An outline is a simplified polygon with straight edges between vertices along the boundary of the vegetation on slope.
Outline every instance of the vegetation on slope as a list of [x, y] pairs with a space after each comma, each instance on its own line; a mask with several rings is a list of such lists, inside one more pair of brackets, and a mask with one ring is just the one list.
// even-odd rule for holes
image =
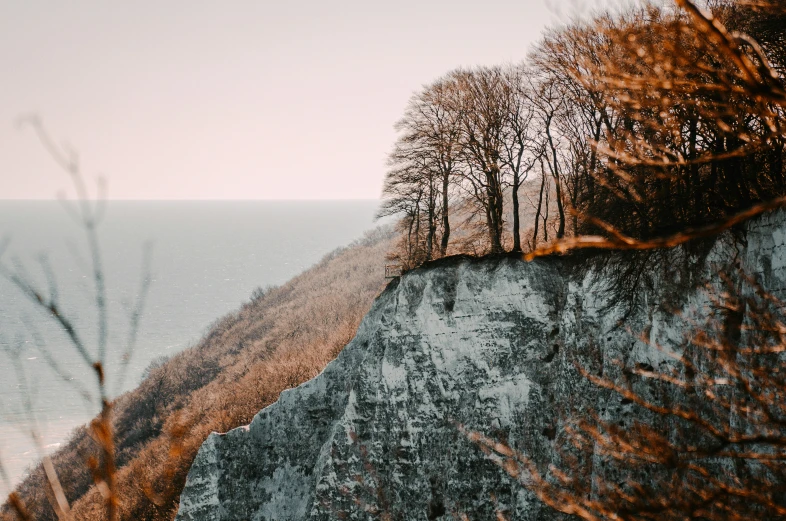
[[[283, 390], [296, 386], [318, 374], [352, 338], [362, 318], [385, 283], [382, 262], [390, 247], [391, 231], [380, 227], [352, 245], [333, 251], [312, 268], [280, 287], [257, 290], [241, 308], [217, 321], [198, 344], [171, 358], [154, 363], [139, 388], [120, 397], [116, 403], [114, 421], [118, 470], [119, 511], [121, 519], [148, 520], [173, 519], [189, 467], [201, 444], [212, 431], [223, 432], [248, 423], [259, 410], [274, 402]], [[76, 519], [105, 519], [105, 504], [91, 474], [98, 454], [98, 447], [85, 428], [75, 430], [70, 442], [53, 457]], [[40, 466], [26, 478], [17, 491], [36, 520], [56, 520], [56, 516], [50, 505], [51, 488]], [[11, 519], [15, 517], [6, 506], [0, 518]]]

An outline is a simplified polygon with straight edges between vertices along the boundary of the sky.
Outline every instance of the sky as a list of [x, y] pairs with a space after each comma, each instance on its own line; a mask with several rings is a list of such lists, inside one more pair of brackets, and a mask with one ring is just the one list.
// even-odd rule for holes
[[546, 28], [588, 11], [593, 0], [308, 0], [243, 0], [221, 1], [182, 0], [88, 1], [0, 0], [0, 199], [51, 199], [69, 186], [68, 179], [49, 158], [32, 131], [16, 124], [20, 117], [36, 113], [55, 140], [78, 152], [84, 177], [92, 187], [100, 175], [107, 180], [109, 199], [374, 199], [380, 197], [387, 155], [396, 137], [393, 127], [414, 92], [455, 67], [519, 62]]

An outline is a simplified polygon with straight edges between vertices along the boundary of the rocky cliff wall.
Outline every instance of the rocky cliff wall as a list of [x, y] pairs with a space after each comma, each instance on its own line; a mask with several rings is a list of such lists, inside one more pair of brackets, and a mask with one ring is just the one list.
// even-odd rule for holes
[[[625, 306], [610, 306], [607, 274], [577, 267], [575, 261], [553, 258], [526, 262], [509, 258], [478, 260], [452, 258], [406, 274], [379, 297], [350, 344], [317, 378], [282, 394], [278, 402], [260, 412], [249, 426], [211, 436], [203, 445], [190, 472], [180, 505], [178, 520], [425, 519], [494, 519], [498, 511], [513, 519], [553, 519], [558, 516], [492, 462], [458, 430], [457, 424], [504, 441], [543, 463], [555, 460], [565, 418], [592, 409], [625, 426], [631, 409], [611, 393], [601, 393], [576, 372], [576, 363], [593, 370], [616, 358], [657, 366], [669, 362], [658, 352], [636, 338], [645, 329], [653, 341], [678, 347], [685, 327], [668, 308], [701, 309], [708, 296], [700, 290], [676, 291], [672, 281], [643, 292], [643, 304], [627, 314]], [[768, 290], [782, 297], [786, 286], [786, 215], [779, 211], [750, 223], [741, 243], [720, 239], [700, 262], [698, 277], [718, 284], [718, 271], [736, 274], [737, 265], [756, 276]]]

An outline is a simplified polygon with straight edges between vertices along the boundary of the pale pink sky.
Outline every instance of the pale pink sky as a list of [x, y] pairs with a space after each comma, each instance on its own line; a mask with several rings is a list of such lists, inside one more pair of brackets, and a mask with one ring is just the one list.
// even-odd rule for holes
[[104, 0], [59, 2], [0, 0], [0, 199], [49, 199], [68, 184], [29, 131], [19, 131], [13, 123], [20, 114], [38, 113], [53, 135], [78, 149], [89, 180], [101, 173], [108, 178], [110, 199], [368, 199], [380, 196], [386, 156], [395, 138], [393, 127], [413, 91], [455, 67], [519, 61], [546, 27], [581, 9], [571, 0], [411, 0], [380, 2], [371, 0], [255, 1], [138, 0], [118, 3]]

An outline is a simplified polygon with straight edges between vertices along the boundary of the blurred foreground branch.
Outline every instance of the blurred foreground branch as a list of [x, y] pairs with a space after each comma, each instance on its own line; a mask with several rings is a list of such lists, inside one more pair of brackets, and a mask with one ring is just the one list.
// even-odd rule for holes
[[[67, 213], [82, 230], [88, 247], [92, 288], [92, 305], [96, 315], [95, 330], [95, 345], [91, 345], [90, 338], [70, 315], [74, 313], [61, 302], [59, 288], [53, 271], [44, 257], [40, 266], [48, 286], [43, 288], [30, 276], [20, 261], [10, 265], [0, 261], [0, 275], [17, 288], [24, 297], [60, 328], [71, 348], [93, 375], [96, 399], [65, 373], [45, 346], [43, 339], [33, 326], [29, 325], [36, 344], [57, 376], [75, 387], [88, 402], [101, 404], [98, 416], [91, 422], [89, 431], [99, 450], [98, 457], [89, 457], [88, 464], [96, 486], [103, 496], [107, 519], [114, 521], [118, 518], [118, 494], [115, 479], [116, 470], [113, 423], [113, 399], [107, 381], [107, 363], [109, 336], [109, 312], [105, 274], [98, 230], [104, 216], [106, 207], [105, 183], [99, 178], [96, 198], [91, 197], [84, 179], [77, 153], [68, 146], [57, 146], [37, 116], [29, 116], [19, 120], [20, 127], [32, 128], [46, 152], [68, 175], [76, 192], [76, 200], [70, 201], [61, 193], [60, 199]], [[25, 411], [28, 417], [29, 433], [39, 448], [46, 476], [53, 493], [53, 507], [59, 519], [72, 520], [71, 508], [51, 458], [42, 448], [31, 403], [27, 397], [23, 397]], [[149, 250], [145, 250], [143, 262], [143, 272], [138, 292], [129, 314], [129, 334], [121, 355], [120, 375], [124, 373], [133, 353], [136, 336], [150, 284], [149, 263]], [[17, 494], [12, 492], [7, 503], [20, 519], [26, 520], [32, 517]], [[16, 373], [22, 378], [25, 372], [19, 366]], [[122, 383], [121, 375], [116, 392], [120, 390]]]

